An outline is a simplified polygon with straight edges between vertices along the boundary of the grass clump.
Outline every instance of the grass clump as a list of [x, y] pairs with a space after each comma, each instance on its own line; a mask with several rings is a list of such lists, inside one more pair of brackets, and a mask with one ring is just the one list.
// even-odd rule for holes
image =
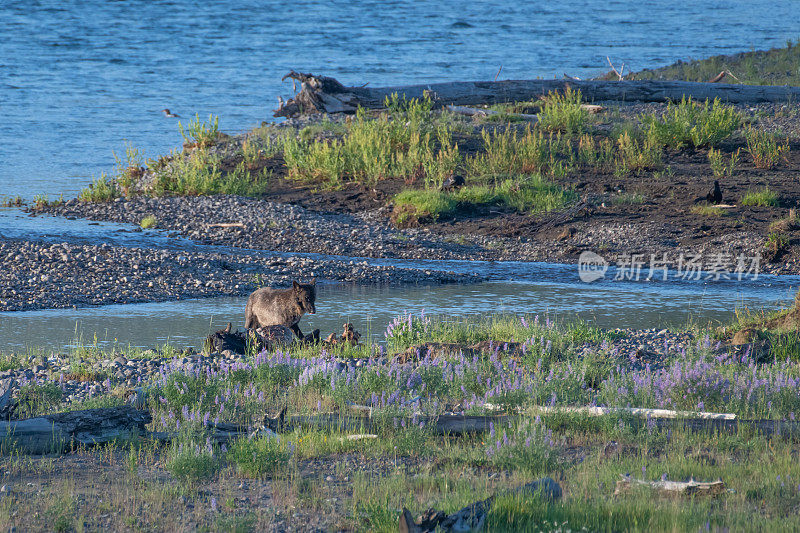
[[150, 193], [157, 196], [169, 194], [190, 195], [233, 194], [251, 196], [262, 194], [272, 173], [264, 169], [257, 171], [249, 170], [247, 161], [242, 159], [232, 171], [223, 172], [221, 156], [211, 154], [207, 149], [199, 148], [186, 155], [179, 155], [174, 158], [172, 165], [163, 166], [154, 171], [155, 176], [150, 189]]
[[21, 196], [17, 195], [13, 197], [8, 197], [4, 198], [2, 202], [0, 202], [0, 207], [21, 207], [26, 205]]
[[730, 155], [730, 159], [726, 161], [719, 149], [710, 148], [708, 152], [708, 159], [713, 175], [718, 178], [725, 177], [732, 177], [737, 165], [740, 152], [740, 149], [738, 149]]
[[539, 124], [547, 130], [564, 132], [570, 135], [585, 131], [589, 117], [589, 112], [582, 105], [582, 96], [580, 91], [567, 87], [563, 93], [551, 92], [543, 98], [543, 102], [539, 115]]
[[703, 103], [699, 103], [689, 98], [684, 97], [679, 104], [668, 104], [667, 110], [659, 117], [652, 115], [642, 115], [640, 119], [654, 140], [664, 145], [676, 148], [681, 148], [690, 144], [695, 147], [708, 146], [714, 146], [732, 134], [741, 125], [742, 116], [735, 108], [722, 104], [718, 98], [711, 103], [707, 100]]
[[754, 164], [756, 168], [767, 169], [775, 168], [780, 160], [789, 150], [789, 146], [786, 140], [782, 144], [777, 136], [750, 126], [744, 129], [744, 133], [747, 152], [751, 155]]
[[152, 215], [148, 215], [144, 217], [140, 223], [140, 227], [143, 229], [148, 229], [156, 227], [158, 222], [156, 217]]
[[774, 207], [779, 206], [779, 199], [778, 194], [767, 187], [765, 187], [756, 191], [748, 191], [742, 198], [740, 202], [742, 206]]
[[121, 195], [121, 190], [118, 186], [117, 182], [113, 178], [109, 178], [105, 173], [101, 173], [100, 177], [93, 180], [94, 181], [81, 191], [78, 198], [82, 201], [91, 202], [106, 202], [118, 197]]
[[227, 454], [227, 460], [235, 465], [240, 473], [248, 477], [257, 478], [270, 477], [286, 468], [291, 457], [291, 451], [287, 443], [272, 436], [265, 436], [260, 438], [246, 439], [242, 438], [234, 442]]

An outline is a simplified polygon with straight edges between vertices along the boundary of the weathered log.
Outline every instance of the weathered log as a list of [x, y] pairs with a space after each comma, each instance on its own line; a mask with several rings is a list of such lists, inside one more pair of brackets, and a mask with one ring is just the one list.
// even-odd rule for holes
[[688, 482], [668, 481], [670, 480], [650, 481], [631, 478], [630, 474], [624, 474], [621, 480], [617, 481], [614, 495], [619, 495], [630, 491], [633, 486], [640, 486], [649, 487], [661, 495], [670, 496], [689, 496], [700, 495], [715, 496], [725, 493], [725, 486], [723, 481], [719, 480], [712, 482], [698, 482], [691, 478]]
[[116, 439], [142, 434], [146, 425], [152, 421], [149, 411], [141, 411], [129, 406], [124, 407], [104, 408], [67, 412], [16, 421], [0, 422], [0, 441], [5, 452], [14, 452], [36, 454], [59, 452], [77, 445], [92, 445], [110, 442]]
[[273, 115], [277, 117], [290, 117], [314, 113], [354, 113], [359, 106], [369, 109], [384, 109], [386, 98], [395, 93], [408, 99], [430, 97], [438, 105], [469, 106], [533, 100], [553, 91], [564, 91], [567, 87], [581, 91], [585, 99], [592, 101], [629, 101], [652, 102], [677, 101], [685, 96], [700, 100], [717, 98], [728, 103], [783, 103], [791, 101], [800, 101], [800, 87], [782, 86], [755, 86], [736, 84], [690, 82], [665, 80], [637, 81], [565, 80], [518, 80], [455, 82], [383, 87], [346, 87], [333, 78], [293, 72], [283, 77], [301, 81], [301, 90], [296, 96], [281, 104]]
[[[450, 515], [434, 509], [428, 509], [417, 522], [408, 509], [403, 508], [399, 521], [399, 532], [404, 533], [424, 533], [436, 531], [457, 532], [480, 531], [485, 524], [485, 520], [498, 494], [496, 494], [486, 499], [475, 502]], [[562, 489], [556, 481], [549, 477], [538, 479], [509, 491], [505, 491], [504, 494], [527, 494], [539, 497], [547, 501], [555, 501], [562, 498]]]

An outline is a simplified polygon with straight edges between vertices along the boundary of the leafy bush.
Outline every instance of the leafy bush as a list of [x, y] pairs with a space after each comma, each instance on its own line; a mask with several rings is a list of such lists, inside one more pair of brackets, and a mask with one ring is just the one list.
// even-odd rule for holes
[[629, 132], [625, 131], [618, 137], [617, 142], [616, 162], [615, 173], [619, 175], [623, 175], [640, 170], [650, 170], [660, 168], [662, 164], [662, 152], [661, 148], [651, 135], [647, 135], [644, 139], [640, 141], [635, 139]]
[[107, 178], [109, 177], [104, 173], [101, 173], [100, 177], [95, 179], [89, 186], [81, 191], [78, 198], [82, 201], [99, 202], [105, 202], [121, 196], [121, 192], [117, 184], [116, 180]]
[[740, 151], [739, 149], [732, 153], [728, 162], [725, 161], [719, 149], [710, 148], [708, 152], [708, 158], [713, 175], [718, 178], [725, 177], [731, 177], [733, 174], [737, 164]]
[[327, 188], [334, 189], [342, 187], [345, 182], [350, 181], [373, 184], [382, 179], [400, 177], [415, 179], [420, 176], [427, 187], [440, 186], [444, 178], [454, 172], [461, 162], [461, 155], [457, 145], [453, 143], [451, 130], [445, 125], [433, 126], [430, 111], [432, 104], [429, 99], [408, 101], [399, 99], [395, 96], [387, 101], [388, 113], [383, 113], [376, 118], [369, 117], [364, 109], [359, 109], [342, 139], [309, 141], [298, 137], [288, 138], [284, 144], [284, 159], [291, 178], [321, 183]]

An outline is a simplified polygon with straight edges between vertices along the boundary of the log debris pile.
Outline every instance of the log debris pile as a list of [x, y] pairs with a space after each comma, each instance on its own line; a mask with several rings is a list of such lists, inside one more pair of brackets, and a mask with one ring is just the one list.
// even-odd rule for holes
[[651, 81], [553, 80], [522, 80], [451, 82], [387, 87], [349, 87], [330, 77], [292, 71], [282, 78], [300, 81], [300, 92], [286, 101], [279, 99], [279, 106], [273, 114], [277, 117], [295, 117], [307, 114], [324, 113], [354, 113], [359, 106], [368, 109], [383, 109], [387, 98], [395, 93], [408, 99], [429, 97], [437, 107], [450, 106], [462, 107], [535, 100], [551, 92], [561, 92], [568, 88], [581, 91], [585, 100], [593, 101], [663, 102], [680, 100], [685, 97], [701, 100], [718, 98], [724, 102], [753, 104], [760, 103], [783, 103], [800, 101], [800, 87], [780, 86], [755, 86], [735, 84], [655, 80]]

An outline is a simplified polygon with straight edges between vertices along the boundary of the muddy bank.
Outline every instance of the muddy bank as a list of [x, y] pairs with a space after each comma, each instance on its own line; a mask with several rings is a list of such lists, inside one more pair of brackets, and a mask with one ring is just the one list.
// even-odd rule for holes
[[302, 257], [284, 258], [255, 253], [228, 254], [216, 252], [207, 253], [101, 245], [55, 244], [32, 241], [0, 240], [0, 286], [5, 288], [0, 296], [0, 311], [13, 311], [159, 301], [216, 296], [244, 296], [262, 284], [271, 285], [287, 285], [294, 279], [311, 279], [366, 283], [442, 283], [478, 281], [478, 277], [465, 274], [370, 265], [353, 261], [319, 260]]

